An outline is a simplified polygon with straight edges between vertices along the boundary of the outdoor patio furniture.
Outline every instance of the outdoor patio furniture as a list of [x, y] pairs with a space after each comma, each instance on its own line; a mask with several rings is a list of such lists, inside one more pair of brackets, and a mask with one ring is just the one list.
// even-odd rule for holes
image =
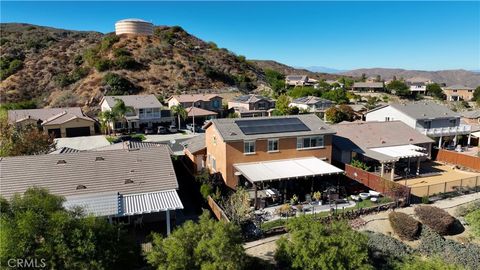
[[370, 194], [368, 193], [360, 193], [359, 196], [362, 200], [365, 200], [369, 198], [370, 196]]
[[370, 201], [375, 202], [379, 201], [378, 200], [378, 198], [376, 197], [372, 197], [371, 196]]

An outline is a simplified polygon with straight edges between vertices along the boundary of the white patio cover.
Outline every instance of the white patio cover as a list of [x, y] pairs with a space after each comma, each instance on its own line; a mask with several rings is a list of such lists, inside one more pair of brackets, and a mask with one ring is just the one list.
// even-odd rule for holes
[[480, 138], [480, 131], [476, 131], [478, 132], [472, 132], [471, 135], [477, 138]]
[[419, 151], [425, 150], [426, 149], [415, 145], [402, 145], [400, 146], [381, 147], [379, 148], [372, 148], [368, 149], [379, 153], [385, 155], [389, 156], [396, 159], [414, 157], [423, 157], [429, 155], [427, 154]]
[[313, 176], [317, 176], [343, 173], [344, 171], [330, 164], [315, 157], [308, 157], [306, 158], [290, 159], [261, 162], [244, 163], [240, 164], [234, 164], [235, 169], [251, 182], [257, 182], [277, 180], [288, 179]]
[[121, 215], [137, 215], [147, 213], [157, 212], [170, 210], [183, 209], [183, 205], [178, 195], [176, 190], [170, 190], [166, 191], [155, 192], [134, 194], [123, 195], [121, 199], [122, 200], [123, 208]]
[[79, 195], [67, 196], [63, 206], [68, 209], [72, 209], [76, 207], [80, 207], [83, 208], [85, 214], [89, 215], [100, 216], [116, 216], [119, 212], [119, 198], [117, 192], [106, 192], [104, 193], [89, 194]]

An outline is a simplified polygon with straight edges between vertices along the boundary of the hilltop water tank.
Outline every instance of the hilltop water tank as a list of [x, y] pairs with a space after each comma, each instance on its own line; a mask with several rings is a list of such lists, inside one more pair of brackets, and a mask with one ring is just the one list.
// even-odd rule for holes
[[115, 25], [115, 29], [116, 35], [126, 34], [147, 35], [152, 35], [153, 33], [153, 24], [149, 22], [139, 19], [126, 19], [118, 21], [117, 21]]

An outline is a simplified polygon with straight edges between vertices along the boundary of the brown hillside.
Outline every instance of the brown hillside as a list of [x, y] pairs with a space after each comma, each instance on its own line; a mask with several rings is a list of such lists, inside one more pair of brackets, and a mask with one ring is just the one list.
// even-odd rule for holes
[[[154, 36], [122, 36], [117, 39], [113, 34], [105, 35], [93, 32], [77, 32], [23, 24], [1, 24], [2, 37], [1, 42], [2, 71], [1, 92], [2, 102], [15, 102], [32, 99], [36, 99], [40, 105], [50, 106], [97, 105], [103, 94], [110, 93], [117, 93], [118, 89], [105, 83], [105, 77], [110, 73], [120, 74], [123, 85], [129, 87], [128, 93], [150, 93], [165, 97], [173, 93], [186, 92], [194, 92], [200, 89], [217, 89], [231, 87], [236, 87], [244, 91], [250, 91], [263, 81], [263, 73], [262, 69], [225, 49], [220, 49], [213, 43], [207, 43], [187, 33], [179, 27], [156, 27]], [[11, 68], [13, 61], [22, 63], [20, 68]]]

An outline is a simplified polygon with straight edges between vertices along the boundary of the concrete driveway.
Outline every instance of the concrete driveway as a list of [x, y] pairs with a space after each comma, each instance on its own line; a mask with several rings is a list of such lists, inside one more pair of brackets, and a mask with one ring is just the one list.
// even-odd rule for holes
[[61, 138], [55, 139], [57, 146], [56, 144], [57, 149], [64, 147], [67, 147], [79, 150], [90, 150], [96, 148], [106, 146], [111, 144], [106, 140], [106, 139], [104, 135], [97, 135], [93, 136], [76, 137], [68, 138]]

